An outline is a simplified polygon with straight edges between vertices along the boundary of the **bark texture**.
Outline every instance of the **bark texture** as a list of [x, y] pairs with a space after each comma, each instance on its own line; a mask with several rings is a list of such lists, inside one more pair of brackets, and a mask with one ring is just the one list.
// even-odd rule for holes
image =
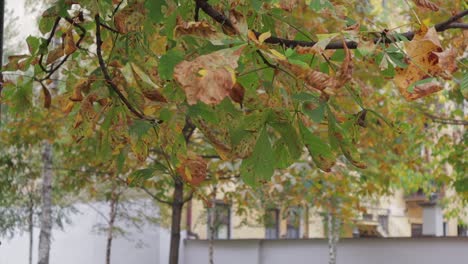
[[183, 204], [184, 203], [183, 199], [183, 184], [180, 180], [176, 180], [174, 188], [173, 197], [172, 210], [171, 233], [170, 249], [169, 260], [169, 264], [178, 264], [179, 260], [179, 254], [180, 236], [181, 223]]
[[43, 147], [43, 152], [42, 159], [43, 163], [42, 180], [42, 206], [40, 220], [40, 228], [41, 226], [39, 241], [38, 260], [38, 264], [49, 264], [49, 258], [51, 241], [52, 219], [52, 180], [53, 176], [52, 165], [52, 145], [48, 142], [44, 140]]

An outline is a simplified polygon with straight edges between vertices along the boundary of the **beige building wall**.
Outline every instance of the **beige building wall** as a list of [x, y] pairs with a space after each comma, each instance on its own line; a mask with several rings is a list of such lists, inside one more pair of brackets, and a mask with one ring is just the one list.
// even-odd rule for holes
[[[423, 224], [422, 216], [423, 212], [422, 208], [419, 204], [421, 198], [413, 199], [405, 197], [403, 190], [398, 190], [391, 196], [383, 197], [363, 203], [367, 210], [367, 214], [371, 214], [373, 218], [371, 222], [378, 225], [378, 215], [388, 215], [388, 229], [384, 237], [411, 237], [411, 224]], [[238, 207], [234, 204], [231, 208], [230, 220], [231, 224], [230, 234], [231, 239], [258, 239], [265, 238], [265, 228], [261, 220], [264, 214], [264, 210], [249, 210], [248, 215], [237, 216]], [[321, 210], [316, 208], [310, 208], [306, 211], [303, 207], [300, 226], [300, 238], [323, 238], [326, 236], [325, 231], [325, 226], [321, 214]], [[207, 211], [204, 203], [199, 200], [194, 200], [192, 203], [192, 222], [191, 231], [197, 234], [200, 239], [207, 239], [208, 230], [207, 225]], [[458, 223], [457, 219], [445, 220], [446, 224], [446, 231], [447, 236], [457, 236], [457, 229]], [[279, 238], [286, 238], [287, 220], [281, 217], [285, 215], [283, 208], [280, 212], [279, 233]], [[344, 237], [351, 237], [354, 227], [351, 225], [345, 227]], [[218, 200], [224, 199], [223, 193], [217, 195]], [[360, 219], [356, 219], [356, 223], [359, 223]], [[468, 222], [468, 217], [464, 222]]]

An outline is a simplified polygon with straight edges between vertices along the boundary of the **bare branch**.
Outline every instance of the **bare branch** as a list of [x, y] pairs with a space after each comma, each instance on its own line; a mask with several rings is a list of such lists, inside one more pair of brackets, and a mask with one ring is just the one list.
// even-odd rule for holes
[[[196, 0], [196, 7], [201, 9], [209, 16], [219, 23], [231, 28], [234, 29], [233, 23], [223, 14], [214, 8], [205, 0]], [[465, 29], [467, 25], [462, 23], [453, 23], [468, 14], [468, 10], [465, 10], [451, 17], [447, 20], [434, 26], [437, 32], [441, 32], [450, 29], [458, 28]], [[278, 44], [287, 47], [293, 48], [297, 46], [309, 47], [313, 46], [317, 43], [313, 41], [303, 41], [293, 40], [271, 36], [263, 42], [273, 44]], [[348, 41], [344, 42], [340, 40], [331, 42], [326, 46], [326, 49], [343, 49], [345, 44], [350, 49], [355, 49], [358, 47], [358, 43], [354, 41]], [[397, 38], [390, 34], [385, 36], [385, 43], [391, 43], [401, 41], [401, 38]], [[403, 35], [409, 40], [413, 39], [415, 32], [409, 31], [398, 35]], [[374, 43], [377, 43], [381, 41], [381, 37], [374, 38]], [[259, 37], [261, 33], [253, 30], [254, 34]]]

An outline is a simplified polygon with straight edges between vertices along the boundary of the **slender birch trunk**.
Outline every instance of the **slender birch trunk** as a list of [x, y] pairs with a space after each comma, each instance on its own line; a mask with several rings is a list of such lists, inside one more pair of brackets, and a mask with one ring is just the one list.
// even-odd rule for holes
[[33, 251], [34, 231], [34, 225], [33, 227], [34, 219], [34, 203], [33, 198], [31, 192], [29, 195], [28, 214], [28, 222], [29, 242], [29, 254], [28, 258], [29, 262], [27, 263], [31, 264], [33, 263], [32, 260]]
[[334, 229], [333, 224], [334, 226], [334, 221], [333, 216], [331, 211], [329, 210], [327, 214], [327, 235], [328, 239], [329, 257], [329, 264], [336, 264], [336, 245], [334, 237]]
[[49, 260], [51, 240], [52, 220], [52, 180], [53, 176], [52, 165], [52, 145], [48, 142], [44, 140], [43, 147], [43, 153], [42, 158], [43, 162], [42, 183], [42, 206], [40, 220], [40, 225], [41, 227], [39, 241], [38, 260], [38, 264], [49, 264]]
[[216, 205], [216, 197], [217, 187], [216, 184], [213, 188], [213, 190], [211, 202], [211, 210], [209, 210], [210, 217], [209, 220], [210, 218], [209, 224], [208, 222], [210, 232], [209, 243], [209, 262], [210, 264], [214, 264], [214, 247], [215, 229]]
[[115, 185], [112, 190], [110, 204], [110, 210], [109, 217], [107, 238], [106, 251], [106, 264], [110, 264], [111, 262], [111, 255], [113, 236], [113, 231], [115, 223], [117, 212], [117, 208], [119, 200], [119, 196], [117, 192]]

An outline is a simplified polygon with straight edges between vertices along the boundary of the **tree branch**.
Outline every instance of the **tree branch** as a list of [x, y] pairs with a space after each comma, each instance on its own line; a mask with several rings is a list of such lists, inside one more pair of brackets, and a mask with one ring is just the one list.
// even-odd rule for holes
[[100, 67], [101, 70], [107, 83], [118, 96], [128, 109], [136, 116], [141, 119], [149, 121], [152, 123], [158, 124], [162, 122], [159, 120], [153, 119], [146, 116], [139, 110], [134, 107], [123, 94], [112, 80], [109, 73], [106, 65], [103, 58], [102, 53], [102, 46], [103, 42], [101, 36], [101, 26], [100, 17], [98, 13], [95, 17], [96, 29], [96, 44], [97, 46], [96, 51]]
[[[197, 8], [199, 8], [205, 12], [209, 16], [219, 23], [230, 28], [234, 29], [233, 23], [223, 14], [214, 8], [205, 0], [195, 0]], [[461, 23], [453, 23], [468, 14], [468, 10], [465, 10], [451, 17], [447, 20], [434, 26], [437, 32], [441, 32], [449, 29], [458, 28], [465, 29], [468, 25]], [[312, 41], [303, 41], [293, 40], [272, 36], [263, 42], [270, 44], [278, 44], [287, 47], [293, 48], [298, 46], [307, 47], [315, 46], [316, 42]], [[342, 40], [330, 42], [326, 47], [326, 49], [344, 49], [344, 44]], [[390, 34], [386, 36], [385, 43], [391, 43], [400, 41], [401, 39], [393, 36]], [[346, 46], [350, 49], [355, 49], [358, 47], [358, 43], [354, 41], [345, 41]], [[409, 40], [413, 39], [415, 32], [409, 31], [398, 35], [403, 35]], [[381, 41], [381, 37], [377, 38], [374, 38], [373, 42], [377, 43]], [[258, 37], [262, 34], [254, 30], [253, 30], [254, 34]]]
[[465, 126], [468, 125], [468, 121], [455, 119], [450, 119], [437, 116], [434, 115], [426, 112], [420, 112], [423, 114], [434, 122], [438, 123], [454, 125], [461, 125]]
[[[77, 42], [75, 44], [78, 49], [81, 49], [80, 45], [86, 34], [86, 30], [80, 25], [75, 22], [72, 18], [68, 17], [57, 17], [50, 35], [47, 40], [47, 47], [49, 46], [55, 34], [55, 32], [59, 24], [59, 23], [62, 18], [64, 19], [74, 27], [78, 28], [81, 32], [82, 33], [78, 33], [80, 37], [79, 38]], [[73, 53], [72, 53], [65, 55], [65, 56], [59, 63], [54, 66], [53, 63], [49, 70], [47, 70], [43, 64], [43, 58], [44, 54], [41, 54], [40, 57], [39, 61], [39, 65], [43, 71], [48, 74], [46, 76], [40, 79], [40, 81], [48, 80], [68, 59]]]

